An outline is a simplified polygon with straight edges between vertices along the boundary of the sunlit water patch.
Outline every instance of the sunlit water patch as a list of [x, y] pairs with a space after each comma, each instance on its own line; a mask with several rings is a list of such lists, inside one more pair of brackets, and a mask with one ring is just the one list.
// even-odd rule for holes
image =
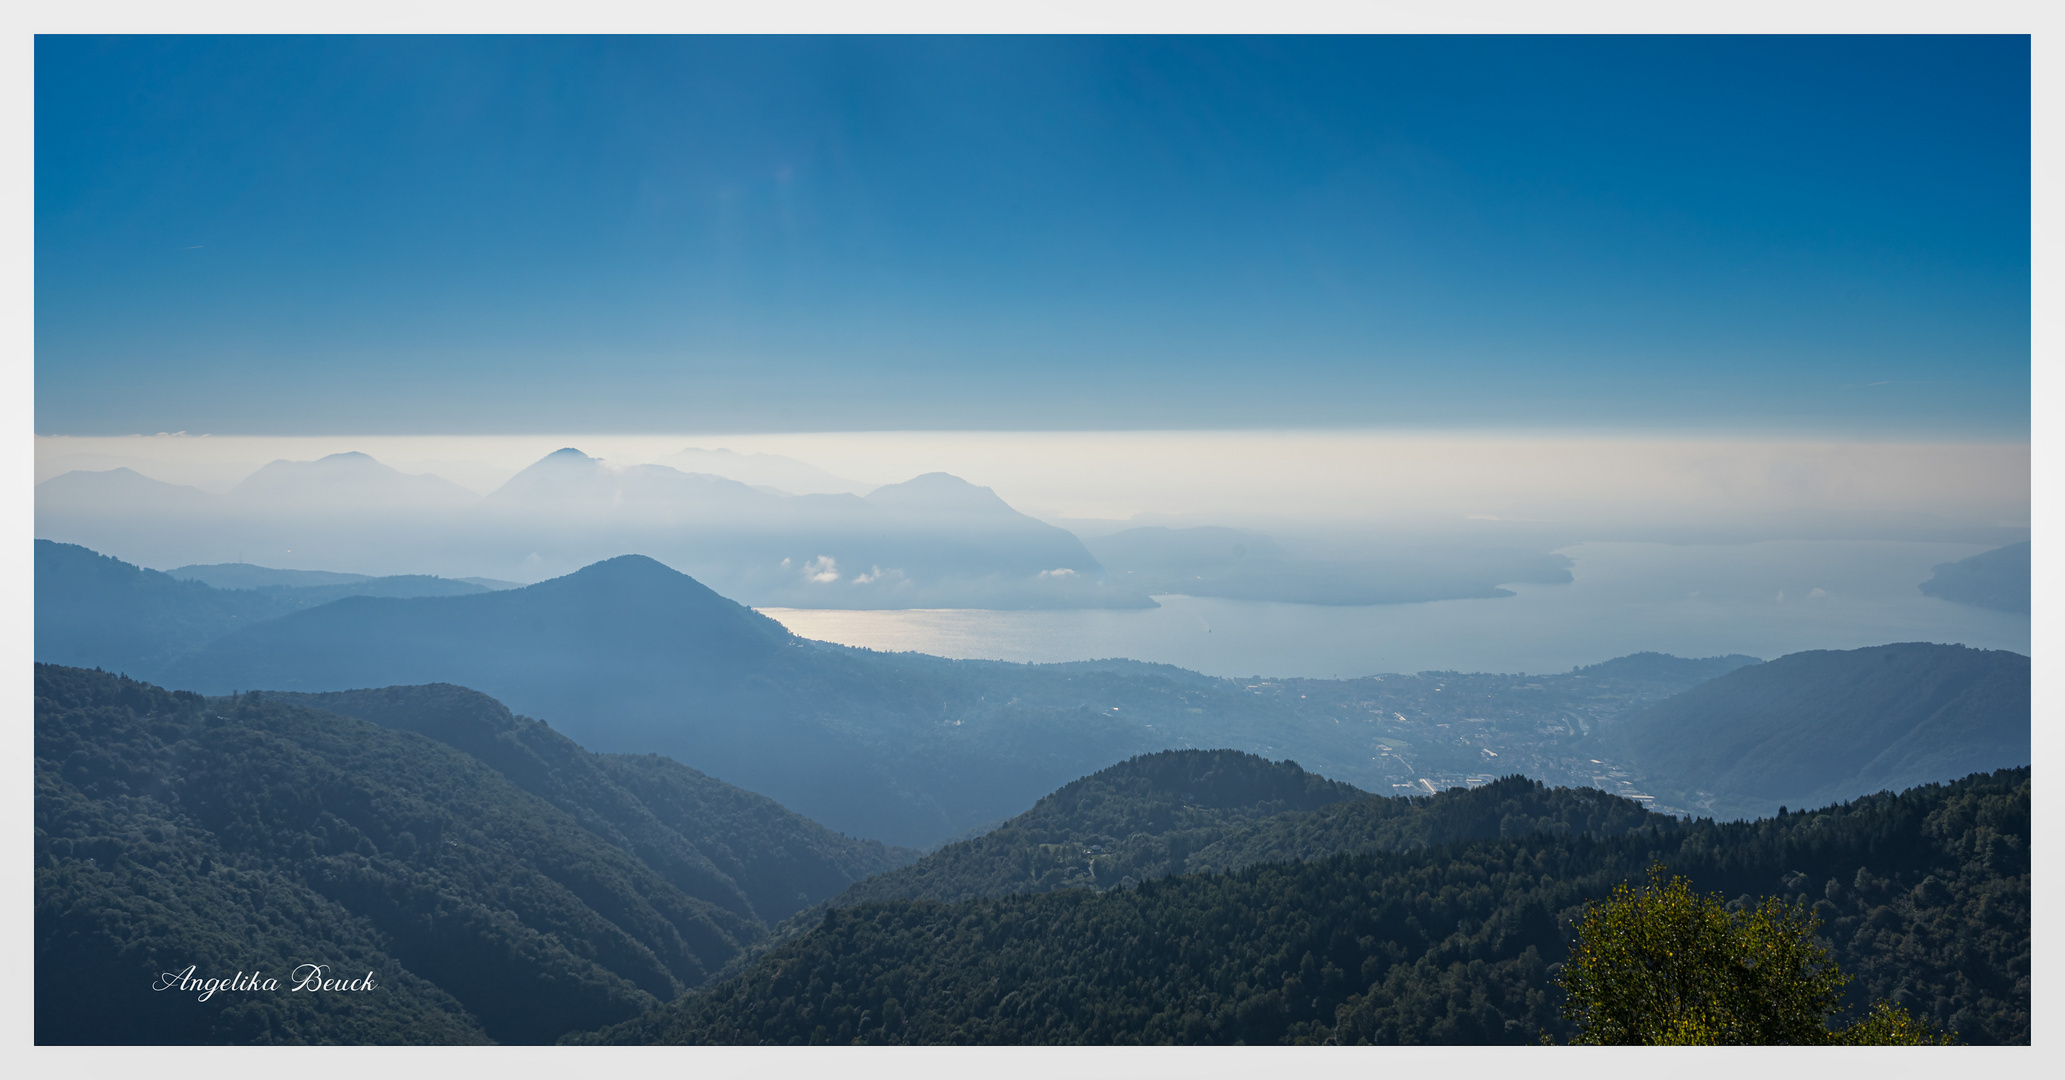
[[1049, 611], [928, 610], [878, 611], [763, 609], [800, 636], [889, 651], [916, 651], [951, 657], [1043, 662], [1119, 657], [1166, 663], [1221, 676], [1334, 677], [1421, 670], [1553, 672], [1642, 650], [1697, 657], [1740, 652], [1767, 658], [1808, 649], [1844, 649], [1901, 641], [1931, 641], [2030, 652], [2030, 619], [2025, 615], [1980, 609], [1925, 596], [1917, 588], [1935, 565], [1987, 550], [1970, 544], [1844, 541], [1777, 541], [1734, 545], [1585, 543], [1564, 550], [1575, 562], [1571, 585], [1511, 585], [1512, 597], [1394, 605], [1332, 607], [1177, 596], [1160, 597], [1160, 609]]

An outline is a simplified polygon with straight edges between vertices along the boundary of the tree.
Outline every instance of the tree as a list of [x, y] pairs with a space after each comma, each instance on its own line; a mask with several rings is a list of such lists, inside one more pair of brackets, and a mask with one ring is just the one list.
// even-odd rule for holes
[[1580, 1030], [1573, 1041], [1581, 1044], [1720, 1045], [1948, 1044], [1896, 1004], [1879, 1001], [1857, 1022], [1841, 1029], [1829, 1027], [1848, 979], [1813, 937], [1818, 921], [1804, 907], [1769, 896], [1754, 906], [1730, 911], [1719, 895], [1698, 896], [1682, 876], [1667, 879], [1660, 863], [1650, 868], [1648, 884], [1638, 889], [1622, 883], [1605, 903], [1588, 903], [1578, 930], [1578, 942], [1558, 981], [1568, 998], [1562, 1011]]

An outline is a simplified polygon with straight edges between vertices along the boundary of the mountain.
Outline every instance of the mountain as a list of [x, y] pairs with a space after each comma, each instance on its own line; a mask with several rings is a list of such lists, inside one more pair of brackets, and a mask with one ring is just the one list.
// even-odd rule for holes
[[523, 470], [482, 502], [483, 521], [492, 522], [498, 534], [487, 542], [512, 559], [521, 551], [604, 557], [625, 550], [641, 550], [678, 566], [727, 593], [758, 605], [817, 608], [1154, 606], [1142, 593], [1108, 588], [1101, 568], [1072, 534], [1016, 512], [992, 492], [941, 472], [878, 488], [864, 498], [851, 494], [784, 495], [719, 476], [684, 472], [659, 464], [618, 468], [566, 447]]
[[575, 514], [585, 516], [575, 527], [591, 530], [599, 523], [618, 517], [649, 521], [679, 521], [708, 526], [710, 513], [753, 516], [766, 515], [781, 503], [781, 498], [724, 477], [687, 473], [662, 465], [638, 465], [619, 469], [570, 447], [553, 452], [513, 476], [485, 499], [484, 506], [500, 517]]
[[[1844, 1002], [1852, 1013], [1871, 999], [1890, 998], [1964, 1042], [2026, 1044], [2030, 1039], [2030, 773], [2025, 767], [1752, 822], [1682, 821], [1625, 804], [1612, 814], [1634, 823], [1612, 835], [1541, 829], [1398, 850], [1339, 853], [1145, 881], [1133, 887], [1017, 893], [956, 901], [896, 900], [827, 911], [817, 927], [761, 957], [744, 971], [620, 1025], [567, 1042], [745, 1044], [855, 1043], [964, 1044], [1522, 1044], [1571, 1035], [1552, 982], [1584, 907], [1657, 864], [1741, 905], [1764, 895], [1814, 909], [1838, 966], [1854, 977]], [[1469, 792], [1479, 822], [1518, 818], [1545, 796], [1534, 784]]]
[[2027, 614], [2031, 608], [2031, 542], [2025, 541], [1934, 567], [1932, 578], [1918, 586], [1924, 594], [1974, 606]]
[[281, 595], [297, 600], [296, 608], [313, 606], [346, 596], [410, 597], [464, 595], [512, 587], [513, 583], [443, 578], [429, 575], [396, 575], [380, 577], [319, 571], [282, 570], [241, 563], [183, 566], [165, 573], [177, 579], [196, 581], [224, 590], [279, 590]]
[[722, 448], [712, 450], [690, 447], [658, 460], [655, 464], [667, 465], [688, 473], [699, 473], [722, 477], [760, 488], [773, 488], [785, 494], [865, 494], [874, 486], [839, 477], [802, 461], [778, 455], [759, 453], [741, 453]]
[[1606, 679], [1675, 688], [1695, 686], [1742, 668], [1762, 663], [1759, 658], [1742, 654], [1734, 654], [1704, 658], [1683, 658], [1656, 652], [1640, 652], [1573, 669], [1573, 675], [1592, 679]]
[[222, 590], [138, 567], [75, 545], [35, 540], [35, 656], [40, 662], [111, 667], [151, 676], [181, 655], [236, 628], [261, 623], [300, 608], [298, 599], [282, 591]]
[[1430, 797], [1383, 797], [1306, 772], [1291, 761], [1276, 762], [1231, 750], [1181, 750], [1139, 756], [1064, 786], [1023, 814], [982, 835], [947, 845], [907, 866], [868, 878], [779, 925], [771, 936], [743, 952], [723, 974], [732, 974], [766, 951], [818, 925], [827, 910], [897, 900], [953, 901], [1073, 888], [1112, 889], [1186, 872], [1232, 870], [1263, 863], [1535, 834], [1610, 836], [1642, 826], [1656, 818], [1638, 804], [1591, 789], [1545, 788], [1540, 782], [1512, 776], [1475, 789], [1455, 788]]
[[[149, 678], [158, 675], [177, 658], [233, 630], [348, 596], [439, 596], [488, 592], [485, 585], [424, 576], [373, 578], [242, 566], [188, 567], [169, 573], [140, 568], [80, 547], [36, 539], [36, 656], [41, 661], [110, 667]], [[204, 575], [223, 580], [295, 580], [347, 578], [342, 583], [216, 588], [198, 579]]]
[[1138, 756], [1066, 785], [991, 832], [944, 847], [903, 868], [872, 877], [840, 893], [831, 903], [840, 906], [890, 899], [954, 900], [1067, 887], [1104, 886], [1180, 871], [1188, 852], [1258, 819], [1364, 797], [1362, 790], [1306, 772], [1290, 761], [1275, 762], [1233, 750], [1176, 750]]
[[1612, 836], [1655, 820], [1640, 804], [1587, 788], [1554, 788], [1514, 775], [1477, 788], [1453, 788], [1432, 796], [1381, 797], [1306, 772], [1290, 761], [1276, 762], [1231, 750], [1184, 750], [1136, 757], [1066, 786], [991, 832], [944, 846], [907, 866], [862, 880], [800, 917], [813, 919], [827, 908], [906, 899], [949, 901], [1071, 888], [1109, 889], [1185, 872], [1233, 870], [1261, 863], [1410, 848], [1532, 834]]
[[933, 845], [1021, 813], [1056, 787], [1139, 754], [1178, 748], [1225, 748], [1299, 762], [1307, 769], [1370, 790], [1432, 792], [1509, 773], [1645, 796], [1648, 778], [1627, 766], [1607, 741], [1619, 718], [1753, 658], [1636, 657], [1554, 676], [1426, 673], [1345, 680], [1226, 680], [1166, 666], [1119, 660], [1036, 665], [880, 653], [796, 639], [772, 621], [649, 559], [625, 557], [531, 587], [462, 596], [405, 599], [350, 597], [307, 608], [312, 590], [214, 590], [62, 545], [38, 542], [38, 660], [115, 669], [178, 687], [219, 693], [250, 688], [311, 692], [440, 681], [475, 687], [601, 751], [665, 754], [849, 833], [911, 846]]
[[1633, 714], [1615, 727], [1612, 739], [1631, 763], [1685, 805], [1722, 816], [1767, 813], [1782, 805], [1799, 806], [1890, 790], [1979, 770], [2026, 765], [2030, 762], [2030, 658], [2013, 653], [1925, 643], [1906, 643], [1846, 651], [1808, 651], [1736, 670]]
[[41, 482], [35, 488], [37, 518], [133, 516], [140, 515], [187, 515], [209, 511], [221, 503], [221, 498], [193, 487], [163, 483], [122, 466], [108, 471], [70, 471]]
[[860, 880], [910, 861], [917, 853], [841, 836], [769, 799], [725, 784], [663, 756], [592, 754], [542, 722], [519, 716], [491, 697], [463, 687], [435, 684], [315, 694], [272, 693], [267, 700], [317, 709], [432, 738], [487, 764], [513, 783], [561, 809], [593, 833], [638, 858], [684, 892], [769, 926]]
[[436, 681], [505, 688], [526, 697], [586, 691], [579, 684], [662, 669], [679, 678], [708, 678], [764, 664], [770, 655], [797, 642], [782, 626], [647, 558], [625, 555], [535, 586], [463, 596], [406, 599], [351, 597], [250, 632], [229, 634], [171, 671], [184, 683], [206, 687], [248, 685], [290, 690]]
[[430, 474], [405, 474], [360, 452], [343, 452], [312, 461], [275, 460], [257, 470], [229, 491], [229, 499], [249, 506], [261, 505], [271, 510], [330, 515], [373, 513], [388, 515], [414, 510], [448, 510], [474, 503], [479, 497], [460, 486]]
[[1516, 582], [1556, 584], [1571, 582], [1569, 558], [1551, 553], [1453, 548], [1443, 551], [1369, 551], [1352, 560], [1294, 554], [1263, 532], [1211, 526], [1181, 527], [1148, 526], [1121, 531], [1086, 541], [1090, 551], [1108, 569], [1111, 582], [1155, 595], [1170, 594], [1322, 605], [1388, 604], [1514, 595], [1500, 585]]
[[232, 558], [279, 566], [333, 569], [374, 576], [446, 565], [464, 567], [477, 538], [467, 526], [467, 512], [479, 497], [436, 476], [404, 474], [361, 453], [344, 453], [312, 461], [274, 461], [244, 478], [223, 496], [161, 483], [127, 472], [61, 474], [38, 486], [36, 531], [38, 538], [121, 552], [130, 559], [154, 565], [204, 566], [221, 564]]
[[277, 569], [245, 563], [201, 564], [177, 567], [165, 573], [180, 580], [195, 580], [219, 589], [252, 589], [273, 586], [289, 587], [347, 585], [373, 580], [369, 575], [320, 571]]
[[[38, 1042], [536, 1042], [639, 1013], [697, 984], [766, 930], [763, 912], [777, 917], [912, 855], [841, 837], [776, 805], [663, 759], [601, 757], [473, 692], [450, 686], [402, 687], [282, 701], [178, 694], [97, 671], [36, 666], [37, 969], [69, 975], [38, 981]], [[283, 979], [301, 962], [325, 962], [352, 979], [370, 970], [383, 993], [364, 997], [225, 991], [211, 1003], [146, 990], [161, 972], [193, 964], [202, 979], [256, 969]], [[313, 701], [365, 714], [375, 723], [308, 706]]]
[[1658, 817], [1633, 800], [1619, 798], [1591, 788], [1552, 788], [1524, 777], [1507, 776], [1477, 788], [1451, 788], [1433, 796], [1395, 797], [1372, 796], [1338, 802], [1307, 813], [1285, 813], [1254, 822], [1198, 848], [1184, 860], [1180, 870], [1225, 872], [1265, 863], [1326, 858], [1334, 855], [1410, 850], [1478, 840], [1496, 840], [1534, 835], [1612, 837], [1653, 825]]
[[884, 510], [909, 544], [933, 543], [930, 565], [941, 567], [945, 573], [1100, 578], [1104, 569], [1074, 534], [1015, 511], [992, 490], [939, 471], [900, 483], [880, 486], [866, 496], [867, 504]]
[[1072, 711], [1029, 726], [1022, 709], [987, 718], [949, 715], [949, 702], [980, 702], [982, 687], [877, 661], [868, 653], [797, 640], [778, 624], [649, 559], [629, 555], [527, 588], [465, 596], [415, 599], [348, 598], [224, 635], [162, 669], [170, 684], [221, 691], [252, 686], [300, 692], [437, 681], [475, 686], [601, 750], [665, 753], [845, 830], [900, 843], [925, 843], [1020, 809], [1046, 786], [1151, 746], [1140, 729]]
[[[928, 607], [1050, 608], [1155, 606], [1145, 593], [1108, 584], [1101, 566], [1072, 534], [1016, 512], [991, 491], [940, 472], [875, 489], [865, 498], [844, 490], [792, 495], [721, 476], [653, 464], [618, 467], [569, 446], [544, 456], [483, 497], [435, 476], [405, 474], [360, 452], [339, 453], [313, 461], [273, 461], [221, 496], [160, 483], [127, 470], [65, 473], [38, 485], [38, 538], [78, 544], [151, 564], [220, 568], [226, 560], [370, 576], [417, 575], [428, 568], [447, 578], [538, 581], [631, 551], [659, 558], [733, 596], [761, 606], [857, 609]], [[253, 581], [210, 572], [215, 583], [249, 587]]]

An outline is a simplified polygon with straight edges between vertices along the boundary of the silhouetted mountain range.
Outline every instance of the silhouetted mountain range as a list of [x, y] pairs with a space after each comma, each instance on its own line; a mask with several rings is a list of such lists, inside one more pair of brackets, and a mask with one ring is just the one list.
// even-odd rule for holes
[[[1314, 555], [1253, 531], [1214, 527], [1130, 529], [1088, 541], [1016, 511], [991, 490], [937, 471], [869, 490], [787, 458], [687, 449], [661, 463], [618, 467], [567, 446], [542, 457], [482, 498], [431, 474], [407, 475], [359, 452], [269, 463], [222, 495], [161, 483], [126, 469], [61, 474], [37, 486], [38, 535], [154, 563], [214, 565], [233, 555], [271, 564], [388, 574], [434, 566], [449, 577], [540, 580], [625, 552], [647, 553], [753, 605], [810, 608], [1151, 608], [1158, 593], [1329, 605], [1395, 603], [1508, 596], [1508, 583], [1568, 583], [1570, 559], [1551, 552], [1480, 544], [1420, 545]], [[699, 463], [749, 477], [787, 478], [805, 493], [790, 495], [778, 485], [694, 470]]]
[[1909, 642], [1847, 651], [1808, 651], [1730, 672], [1631, 716], [1615, 728], [1611, 742], [1680, 804], [1720, 817], [1767, 814], [1781, 805], [1814, 804], [1907, 787], [1972, 772], [2030, 764], [2030, 658], [2015, 653]]
[[[257, 589], [273, 587], [306, 588], [342, 586], [358, 586], [358, 591], [337, 592], [334, 596], [351, 595], [415, 596], [458, 595], [479, 591], [521, 587], [518, 583], [484, 578], [449, 579], [422, 575], [401, 575], [378, 578], [366, 575], [318, 571], [276, 569], [247, 563], [181, 566], [165, 572], [171, 577], [202, 582], [219, 589]], [[459, 584], [478, 588], [459, 588]]]
[[361, 452], [344, 452], [309, 461], [275, 460], [231, 488], [226, 499], [235, 503], [335, 516], [370, 513], [387, 516], [417, 508], [458, 508], [476, 501], [474, 493], [439, 477], [427, 474], [404, 474]]
[[1924, 594], [1975, 606], [2028, 614], [2031, 608], [2031, 543], [2025, 541], [1934, 567], [1932, 578], [1918, 586]]
[[168, 524], [182, 524], [194, 515], [218, 511], [222, 498], [191, 486], [167, 484], [123, 467], [107, 470], [66, 472], [36, 485], [35, 495], [39, 529], [47, 522], [58, 528], [107, 528], [126, 522], [138, 525], [153, 520]]
[[865, 495], [874, 486], [838, 476], [797, 459], [772, 454], [735, 452], [721, 447], [714, 450], [690, 447], [660, 459], [657, 464], [667, 465], [685, 472], [713, 475], [789, 495], [812, 494], [848, 494]]
[[[215, 590], [58, 545], [38, 544], [38, 659], [117, 669], [212, 694], [250, 688], [312, 692], [440, 681], [475, 687], [601, 751], [661, 752], [853, 834], [921, 847], [1024, 811], [1042, 792], [1137, 754], [1178, 747], [1229, 748], [1295, 760], [1352, 782], [1392, 785], [1397, 774], [1466, 777], [1479, 768], [1524, 766], [1554, 777], [1627, 776], [1599, 759], [1648, 751], [1623, 716], [1752, 659], [1637, 656], [1563, 676], [1422, 676], [1246, 685], [1165, 666], [1116, 661], [1035, 666], [872, 652], [798, 639], [770, 620], [647, 558], [622, 557], [528, 588], [433, 598], [351, 597], [299, 610], [271, 590]], [[1741, 798], [1743, 807], [1809, 803], [1816, 792], [1861, 793], [1888, 784], [2027, 762], [2027, 668], [2020, 691], [1960, 698], [1960, 723], [2000, 735], [1974, 740], [1920, 712], [1886, 709], [1876, 721], [1908, 766], [1867, 771], [1856, 732], [1817, 736], [1817, 725], [1843, 727], [1846, 714], [1793, 710], [1774, 722], [1793, 747], [1781, 772], [1652, 753], [1625, 784], [1649, 784], [1682, 799]], [[1781, 701], [1839, 694], [1814, 665], [1786, 665], [1764, 682]], [[1947, 680], [1969, 650], [1913, 653], [1913, 678]]]
[[[45, 662], [111, 666], [140, 674], [158, 675], [175, 659], [235, 629], [354, 595], [401, 597], [462, 595], [493, 591], [483, 584], [422, 576], [365, 578], [337, 583], [216, 588], [199, 581], [133, 566], [77, 546], [35, 541], [37, 591], [36, 656]], [[236, 576], [234, 563], [231, 568], [185, 568]]]
[[[151, 563], [213, 565], [233, 555], [272, 564], [363, 571], [439, 566], [449, 577], [538, 580], [629, 551], [648, 552], [756, 605], [825, 608], [978, 607], [1004, 608], [1153, 607], [1145, 593], [1108, 584], [1102, 568], [1073, 534], [1016, 512], [990, 490], [940, 472], [856, 495], [848, 492], [798, 494], [659, 464], [618, 467], [564, 447], [537, 461], [482, 498], [436, 476], [403, 474], [361, 453], [334, 454], [313, 462], [273, 461], [222, 496], [157, 482], [128, 470], [64, 473], [37, 486], [38, 536], [127, 554]], [[808, 475], [800, 461], [753, 462]]]

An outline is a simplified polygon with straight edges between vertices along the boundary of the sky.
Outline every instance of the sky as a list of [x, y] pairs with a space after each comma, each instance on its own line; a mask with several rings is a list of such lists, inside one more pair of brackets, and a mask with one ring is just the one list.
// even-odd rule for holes
[[2030, 49], [2017, 37], [1390, 38], [44, 38], [36, 41], [35, 431], [55, 437], [201, 432], [223, 435], [1484, 428], [1746, 432], [1789, 438], [2023, 441], [2030, 433]]

